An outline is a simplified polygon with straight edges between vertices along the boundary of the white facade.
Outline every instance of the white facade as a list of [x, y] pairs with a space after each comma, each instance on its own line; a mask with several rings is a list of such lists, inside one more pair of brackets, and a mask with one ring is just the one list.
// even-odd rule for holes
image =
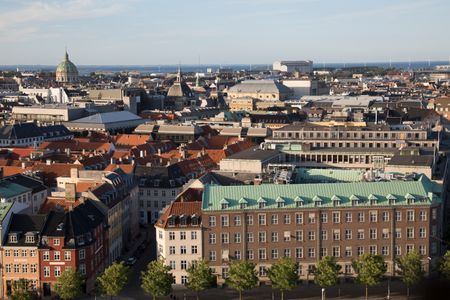
[[274, 71], [287, 72], [292, 72], [297, 71], [303, 74], [307, 74], [312, 73], [313, 69], [313, 62], [309, 60], [305, 61], [277, 61], [273, 63], [273, 69]]
[[156, 226], [157, 252], [158, 259], [164, 260], [164, 263], [172, 268], [171, 272], [175, 277], [175, 284], [182, 284], [186, 283], [187, 275], [187, 268], [191, 265], [193, 261], [199, 261], [202, 257], [202, 234], [200, 225], [196, 228], [191, 226], [183, 228], [184, 227], [175, 227], [171, 228], [169, 224], [167, 228], [163, 228]]
[[23, 93], [33, 97], [38, 96], [42, 97], [45, 101], [47, 103], [71, 103], [70, 97], [67, 94], [63, 88], [47, 88], [49, 89], [41, 88], [24, 88], [20, 85], [19, 90], [19, 91], [24, 92]]
[[295, 97], [299, 97], [313, 95], [317, 95], [317, 82], [316, 80], [304, 79], [295, 79], [291, 80], [284, 80], [283, 83], [286, 86], [290, 88], [294, 91], [294, 95]]

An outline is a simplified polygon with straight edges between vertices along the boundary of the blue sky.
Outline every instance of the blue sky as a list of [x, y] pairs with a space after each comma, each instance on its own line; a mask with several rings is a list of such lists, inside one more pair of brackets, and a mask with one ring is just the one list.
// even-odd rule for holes
[[311, 59], [317, 62], [356, 62], [424, 60], [447, 60], [450, 55], [450, 40], [448, 36], [448, 17], [450, 10], [450, 1], [444, 0], [216, 0], [0, 0], [0, 65], [31, 64], [57, 64], [63, 57], [64, 50], [67, 45], [72, 60], [77, 64], [95, 64], [100, 65], [127, 64], [151, 65], [156, 64], [197, 64], [199, 59], [202, 64], [264, 63], [269, 64], [278, 59]]

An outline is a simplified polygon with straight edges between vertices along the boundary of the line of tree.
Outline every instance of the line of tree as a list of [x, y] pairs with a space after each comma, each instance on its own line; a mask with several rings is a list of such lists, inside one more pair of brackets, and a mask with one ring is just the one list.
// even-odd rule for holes
[[[151, 294], [153, 298], [168, 296], [172, 290], [172, 285], [175, 281], [170, 267], [165, 265], [163, 261], [157, 260], [149, 263], [146, 270], [141, 272], [141, 287], [146, 293]], [[365, 298], [368, 299], [368, 287], [378, 284], [387, 271], [387, 265], [381, 255], [365, 254], [352, 261], [352, 266], [356, 274], [356, 281], [365, 285]], [[298, 264], [293, 258], [283, 257], [274, 263], [267, 271], [267, 275], [272, 284], [272, 288], [280, 291], [281, 299], [284, 300], [284, 293], [295, 288], [299, 281]], [[122, 262], [110, 265], [97, 279], [96, 283], [98, 288], [103, 296], [112, 298], [119, 295], [128, 283], [130, 276], [130, 268]], [[229, 266], [229, 274], [225, 281], [227, 285], [238, 291], [241, 300], [244, 292], [256, 287], [259, 281], [255, 264], [245, 260], [232, 261]], [[405, 283], [408, 297], [410, 293], [410, 286], [419, 283], [424, 277], [425, 273], [423, 269], [423, 257], [417, 252], [413, 251], [395, 260], [401, 280]], [[216, 277], [204, 259], [193, 262], [187, 269], [187, 278], [186, 287], [195, 292], [198, 300], [200, 293], [214, 286], [216, 282]], [[86, 279], [78, 272], [68, 268], [61, 274], [55, 285], [55, 290], [61, 298], [67, 300], [76, 298], [82, 294], [82, 287]], [[319, 262], [314, 270], [314, 282], [323, 288], [338, 285], [341, 268], [335, 257], [325, 256]], [[12, 282], [12, 292], [8, 295], [10, 299], [30, 300], [37, 299], [37, 293], [31, 286], [31, 282], [25, 279], [20, 279]], [[443, 277], [450, 279], [450, 249], [441, 259], [438, 268]]]

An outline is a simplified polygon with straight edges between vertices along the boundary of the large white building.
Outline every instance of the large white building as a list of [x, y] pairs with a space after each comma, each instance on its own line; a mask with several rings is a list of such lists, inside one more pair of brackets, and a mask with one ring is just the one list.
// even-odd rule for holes
[[283, 85], [289, 87], [294, 93], [294, 97], [310, 96], [311, 95], [315, 96], [318, 95], [329, 95], [330, 90], [328, 86], [323, 82], [316, 79], [304, 78], [299, 78], [297, 79], [286, 79], [282, 81]]
[[171, 267], [171, 272], [175, 278], [175, 284], [184, 284], [187, 280], [187, 269], [189, 266], [202, 258], [202, 242], [201, 209], [201, 202], [197, 201], [187, 202], [179, 202], [177, 201], [168, 206], [155, 225], [156, 230], [157, 250], [157, 258], [163, 260], [165, 264]]
[[313, 61], [309, 60], [305, 61], [277, 61], [273, 63], [273, 69], [274, 71], [287, 72], [293, 72], [297, 71], [304, 74], [308, 74], [312, 73], [313, 69]]

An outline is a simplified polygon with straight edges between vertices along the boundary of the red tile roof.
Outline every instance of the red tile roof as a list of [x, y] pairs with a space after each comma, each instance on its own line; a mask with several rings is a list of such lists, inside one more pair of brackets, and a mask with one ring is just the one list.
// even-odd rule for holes
[[135, 165], [131, 164], [109, 164], [105, 169], [105, 171], [110, 171], [112, 172], [118, 168], [123, 169], [121, 170], [128, 174], [132, 174], [133, 173], [135, 169]]
[[149, 135], [133, 134], [120, 134], [115, 137], [114, 142], [116, 145], [125, 146], [131, 147], [141, 145], [146, 143], [149, 141], [150, 137]]
[[[172, 215], [175, 216], [182, 216], [180, 215], [190, 216], [195, 215], [199, 217], [201, 216], [201, 201], [189, 202], [182, 202], [176, 201], [171, 203], [169, 207], [165, 210], [156, 223], [156, 226], [163, 228], [167, 226], [168, 217]], [[200, 218], [199, 223], [200, 225]]]

